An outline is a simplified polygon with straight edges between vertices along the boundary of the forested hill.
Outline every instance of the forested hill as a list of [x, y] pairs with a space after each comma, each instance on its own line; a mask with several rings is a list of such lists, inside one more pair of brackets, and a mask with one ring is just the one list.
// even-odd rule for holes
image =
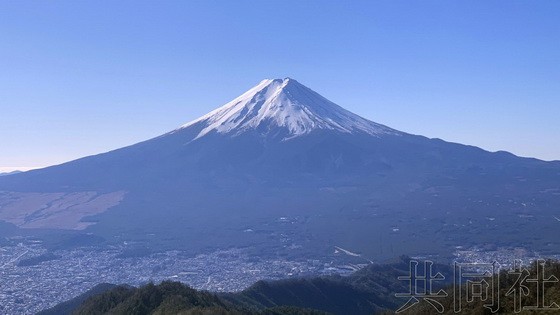
[[[402, 301], [394, 297], [396, 292], [404, 292], [408, 289], [407, 282], [396, 279], [400, 276], [409, 274], [408, 258], [402, 256], [397, 262], [382, 265], [374, 264], [360, 270], [349, 276], [331, 276], [289, 279], [277, 281], [259, 281], [242, 292], [217, 294], [204, 291], [198, 291], [176, 282], [163, 282], [158, 285], [151, 284], [138, 288], [121, 286], [112, 288], [101, 294], [97, 294], [84, 301], [79, 301], [62, 313], [59, 308], [56, 314], [266, 314], [357, 314], [371, 314], [396, 309]], [[437, 265], [438, 271], [450, 272], [450, 268], [445, 265]], [[65, 305], [72, 305], [71, 300]], [[46, 312], [42, 314], [55, 314]]]
[[161, 315], [165, 314], [200, 315], [240, 315], [244, 314], [251, 315], [327, 315], [322, 311], [286, 306], [258, 309], [244, 306], [229, 302], [212, 293], [204, 291], [198, 291], [178, 282], [165, 281], [158, 285], [150, 284], [137, 288], [122, 286], [115, 287], [105, 292], [91, 297], [71, 311], [70, 314], [84, 315], [103, 314], [148, 314]]
[[[371, 265], [347, 277], [335, 276], [291, 279], [276, 281], [260, 281], [243, 291], [236, 293], [219, 294], [196, 290], [177, 282], [163, 282], [157, 285], [149, 284], [139, 288], [124, 286], [101, 285], [81, 296], [41, 313], [43, 315], [54, 314], [227, 314], [282, 315], [349, 314], [394, 314], [396, 310], [406, 304], [406, 298], [396, 298], [394, 293], [404, 293], [409, 291], [408, 282], [398, 280], [399, 276], [409, 275], [409, 259], [402, 257], [398, 262], [384, 265]], [[495, 310], [497, 314], [517, 314], [514, 294], [524, 291], [517, 307], [537, 306], [552, 307], [547, 313], [560, 313], [560, 261], [541, 261], [515, 271], [503, 269], [498, 276], [486, 280], [497, 288], [495, 293], [499, 300]], [[434, 299], [442, 306], [443, 314], [455, 314], [452, 280], [453, 271], [450, 266], [437, 264], [432, 267], [448, 277], [434, 291], [441, 289], [447, 292], [447, 297]], [[483, 301], [475, 298], [472, 302], [466, 302], [466, 296], [462, 294], [462, 305], [459, 314], [491, 314], [492, 310], [486, 307], [490, 300]], [[422, 298], [418, 298], [418, 303], [413, 303], [410, 308], [400, 314], [408, 315], [417, 314], [424, 315], [437, 313], [435, 307]], [[536, 284], [532, 279], [545, 282], [541, 294], [537, 295]], [[535, 314], [543, 311], [532, 311], [520, 309], [520, 314]], [[482, 279], [473, 279], [467, 279], [475, 282]], [[462, 292], [468, 291], [464, 285]], [[420, 261], [419, 270], [422, 266]]]
[[[395, 298], [395, 293], [408, 291], [408, 282], [398, 280], [398, 277], [409, 274], [409, 264], [410, 258], [403, 256], [393, 263], [385, 264], [373, 264], [356, 272], [349, 276], [336, 276], [290, 279], [274, 281], [259, 281], [247, 289], [237, 294], [225, 295], [224, 298], [239, 304], [255, 306], [261, 308], [282, 305], [288, 305], [318, 309], [335, 314], [371, 314], [398, 308], [402, 300]], [[438, 264], [434, 267], [443, 272], [450, 272], [450, 266]]]

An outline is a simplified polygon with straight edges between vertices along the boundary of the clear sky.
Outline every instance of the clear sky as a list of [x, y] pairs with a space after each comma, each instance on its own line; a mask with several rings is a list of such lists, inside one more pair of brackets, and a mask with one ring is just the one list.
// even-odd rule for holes
[[0, 1], [0, 170], [44, 166], [114, 149], [162, 134], [227, 102], [265, 78], [292, 77], [340, 105], [366, 118], [408, 132], [478, 146], [490, 150], [507, 150], [519, 155], [551, 160], [560, 158], [560, 1], [228, 1], [97, 1]]

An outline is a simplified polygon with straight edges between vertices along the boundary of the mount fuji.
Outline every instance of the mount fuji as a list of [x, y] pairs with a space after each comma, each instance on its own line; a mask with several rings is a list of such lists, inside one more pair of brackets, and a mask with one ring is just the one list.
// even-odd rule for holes
[[203, 249], [237, 247], [253, 248], [258, 253], [289, 255], [302, 257], [332, 254], [333, 248], [345, 248], [353, 254], [371, 258], [430, 253], [447, 256], [458, 246], [511, 246], [526, 245], [544, 252], [560, 250], [560, 244], [555, 233], [557, 221], [551, 219], [560, 207], [560, 163], [519, 157], [506, 152], [488, 152], [478, 148], [405, 133], [361, 117], [335, 104], [293, 79], [288, 78], [263, 81], [224, 106], [159, 137], [113, 151], [38, 170], [0, 177], [0, 234], [31, 234], [53, 239], [52, 235], [63, 235], [74, 240], [86, 234], [108, 244], [125, 241], [140, 243], [154, 250], [179, 248], [196, 252]]

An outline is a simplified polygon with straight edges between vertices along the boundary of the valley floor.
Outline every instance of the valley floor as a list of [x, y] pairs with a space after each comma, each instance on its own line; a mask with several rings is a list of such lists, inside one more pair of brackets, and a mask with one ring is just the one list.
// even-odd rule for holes
[[[193, 256], [181, 251], [168, 251], [160, 253], [143, 253], [132, 250], [125, 244], [108, 248], [89, 247], [48, 252], [40, 242], [23, 239], [0, 248], [0, 314], [32, 314], [72, 298], [100, 283], [127, 284], [137, 286], [151, 282], [158, 283], [164, 280], [172, 280], [187, 284], [193, 288], [219, 292], [230, 292], [241, 291], [261, 279], [271, 280], [307, 276], [317, 276], [329, 274], [348, 274], [366, 265], [363, 264], [351, 264], [340, 249], [333, 252], [333, 256], [316, 259], [289, 260], [285, 258], [256, 257], [246, 249], [234, 248], [210, 252]], [[503, 267], [511, 264], [518, 258], [527, 263], [538, 258], [540, 254], [524, 249], [499, 248], [494, 250], [486, 250], [482, 248], [458, 248], [454, 254], [456, 262], [500, 263]], [[427, 259], [438, 261], [437, 257], [412, 257], [416, 259]], [[560, 258], [560, 255], [548, 258]]]
[[158, 283], [166, 279], [183, 282], [197, 289], [224, 292], [240, 291], [261, 279], [281, 279], [300, 276], [351, 272], [360, 266], [346, 266], [316, 259], [293, 261], [281, 259], [263, 259], [250, 256], [245, 249], [229, 249], [191, 256], [179, 251], [171, 251], [135, 257], [127, 257], [126, 246], [105, 249], [85, 248], [55, 251], [49, 260], [21, 265], [29, 258], [46, 256], [44, 247], [40, 244], [22, 242], [9, 246], [3, 246], [0, 250], [0, 314], [32, 314], [72, 298], [102, 282], [120, 284], [139, 285], [151, 282]]

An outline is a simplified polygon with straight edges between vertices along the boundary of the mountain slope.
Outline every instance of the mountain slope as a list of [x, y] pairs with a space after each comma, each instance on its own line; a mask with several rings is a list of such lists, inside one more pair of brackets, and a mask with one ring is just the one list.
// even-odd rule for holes
[[226, 301], [214, 294], [208, 292], [195, 290], [176, 282], [165, 281], [158, 285], [150, 284], [137, 288], [132, 288], [119, 286], [93, 296], [73, 308], [68, 314], [84, 315], [95, 314], [167, 314], [212, 314], [235, 315], [247, 314], [262, 315], [327, 315], [323, 312], [310, 309], [292, 307], [277, 307], [258, 310], [252, 307], [246, 307]]
[[0, 176], [5, 176], [17, 174], [22, 172], [23, 171], [19, 171], [15, 170], [17, 171], [5, 172], [0, 172]]
[[[310, 308], [336, 314], [374, 314], [387, 310], [397, 309], [402, 301], [394, 296], [396, 292], [407, 292], [407, 282], [399, 281], [398, 277], [409, 272], [409, 257], [403, 256], [392, 262], [384, 264], [371, 264], [359, 270], [348, 276], [326, 276], [320, 277], [287, 279], [275, 281], [260, 281], [241, 292], [223, 296], [233, 302], [262, 308], [286, 305]], [[451, 272], [449, 265], [436, 264], [433, 266], [444, 273]], [[442, 287], [451, 281], [447, 281]]]
[[[228, 104], [167, 134], [121, 149], [55, 166], [0, 178], [0, 219], [30, 231], [49, 229], [81, 231], [103, 237], [109, 242], [122, 239], [144, 242], [158, 250], [179, 248], [196, 251], [204, 249], [251, 245], [259, 254], [276, 254], [280, 252], [298, 257], [331, 255], [333, 246], [341, 246], [377, 259], [401, 254], [446, 253], [456, 246], [470, 246], [491, 243], [500, 245], [525, 244], [539, 250], [560, 250], [560, 244], [552, 232], [557, 226], [550, 220], [560, 206], [560, 163], [518, 157], [505, 152], [491, 153], [478, 148], [407, 134], [364, 119], [341, 108], [292, 79], [266, 80]], [[496, 229], [512, 231], [496, 241], [491, 232]], [[518, 232], [538, 230], [538, 235]]]
[[41, 311], [35, 315], [65, 315], [70, 314], [81, 305], [89, 298], [93, 296], [99, 295], [113, 289], [117, 287], [116, 285], [106, 283], [102, 283], [97, 285], [89, 290], [72, 299], [62, 303], [58, 304], [51, 308]]

